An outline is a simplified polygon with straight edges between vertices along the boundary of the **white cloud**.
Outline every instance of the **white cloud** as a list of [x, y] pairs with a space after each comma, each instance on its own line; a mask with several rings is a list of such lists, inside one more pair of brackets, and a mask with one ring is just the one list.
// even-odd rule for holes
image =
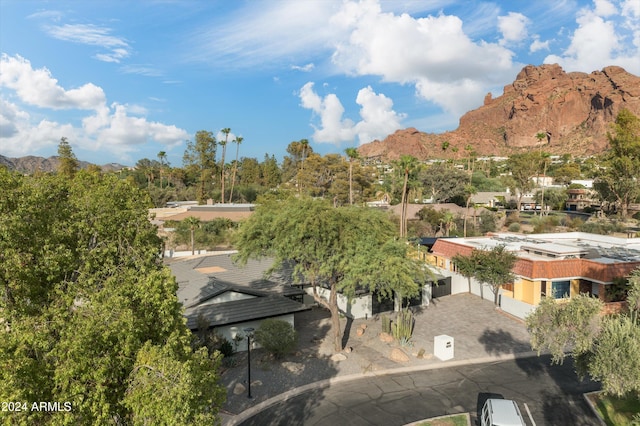
[[307, 65], [301, 66], [293, 65], [291, 68], [294, 70], [296, 70], [304, 72], [308, 72], [312, 71], [315, 67], [314, 63], [308, 63]]
[[[335, 65], [341, 71], [355, 75], [377, 75], [389, 82], [416, 85], [418, 95], [445, 109], [449, 113], [457, 116], [481, 104], [484, 95], [494, 86], [501, 85], [515, 74], [517, 68], [512, 61], [513, 52], [498, 43], [474, 42], [463, 32], [463, 23], [457, 16], [443, 15], [414, 18], [406, 14], [397, 15], [382, 12], [379, 4], [373, 0], [358, 2], [346, 2], [340, 12], [333, 16], [331, 23], [335, 27], [350, 34], [344, 41], [338, 44], [332, 58]], [[471, 89], [470, 93], [459, 88]]]
[[330, 16], [340, 7], [340, 2], [315, 1], [281, 0], [261, 2], [258, 8], [251, 2], [232, 13], [212, 22], [208, 22], [193, 32], [189, 41], [189, 51], [185, 54], [189, 60], [210, 62], [217, 68], [258, 67], [264, 68], [276, 64], [304, 61], [312, 58], [314, 54], [330, 48], [329, 41], [338, 37], [327, 24]]
[[[19, 56], [11, 57], [3, 53], [0, 64], [0, 87], [6, 87], [12, 90], [19, 101], [27, 105], [32, 105], [41, 108], [32, 115], [16, 102], [8, 102], [5, 92], [0, 99], [0, 139], [3, 152], [12, 155], [21, 155], [34, 154], [39, 150], [57, 146], [60, 137], [65, 136], [77, 147], [90, 150], [102, 149], [122, 157], [128, 153], [137, 150], [136, 146], [149, 143], [155, 143], [169, 147], [180, 144], [190, 136], [186, 131], [175, 126], [148, 120], [145, 116], [148, 111], [144, 108], [135, 104], [131, 106], [114, 103], [108, 107], [106, 103], [106, 97], [102, 89], [90, 83], [84, 85], [77, 89], [67, 90], [59, 85], [48, 69], [33, 69], [29, 61]], [[59, 123], [45, 118], [49, 110], [64, 109], [92, 111], [76, 125], [69, 123]]]
[[105, 95], [101, 88], [89, 83], [75, 89], [66, 90], [59, 86], [57, 81], [46, 68], [33, 69], [30, 62], [20, 56], [9, 56], [3, 53], [0, 59], [0, 85], [15, 90], [22, 101], [35, 106], [54, 109], [68, 109], [72, 108], [85, 109], [94, 109], [105, 103]]
[[45, 27], [45, 31], [51, 36], [58, 39], [71, 42], [101, 47], [109, 52], [95, 54], [96, 59], [107, 62], [114, 62], [118, 63], [123, 59], [130, 56], [130, 47], [125, 39], [111, 35], [112, 29], [89, 24], [65, 24], [61, 25], [49, 25]]
[[594, 0], [595, 10], [594, 8], [594, 13], [599, 16], [603, 17], [607, 17], [616, 14], [617, 12], [616, 6], [608, 0]]
[[[550, 55], [545, 58], [544, 63], [559, 63], [566, 71], [581, 71], [588, 72], [599, 70], [608, 65], [618, 65], [635, 74], [640, 73], [640, 24], [638, 20], [639, 16], [624, 4], [622, 15], [613, 15], [616, 11], [615, 6], [605, 1], [595, 1], [595, 9], [583, 8], [578, 12], [576, 21], [578, 25], [571, 38], [571, 42], [565, 51], [560, 55]], [[633, 38], [633, 44], [625, 43], [625, 38]]]
[[498, 16], [498, 28], [502, 35], [500, 42], [503, 46], [510, 43], [518, 43], [528, 38], [528, 32], [527, 27], [530, 23], [530, 21], [527, 17], [520, 13], [513, 12], [509, 12], [507, 16]]
[[549, 50], [549, 45], [550, 41], [548, 40], [543, 42], [539, 40], [538, 36], [534, 36], [534, 40], [533, 41], [530, 45], [529, 50], [530, 53], [534, 53], [541, 50]]
[[361, 120], [356, 123], [347, 118], [343, 118], [345, 109], [337, 96], [332, 93], [328, 94], [323, 98], [314, 91], [314, 83], [309, 82], [302, 87], [299, 94], [303, 108], [311, 109], [320, 119], [320, 126], [313, 125], [314, 129], [313, 140], [319, 143], [332, 143], [338, 145], [343, 142], [350, 142], [357, 137], [361, 145], [376, 139], [381, 139], [401, 127], [401, 122], [405, 115], [394, 112], [392, 100], [383, 94], [376, 94], [370, 86], [361, 89], [356, 98], [356, 104], [360, 105], [360, 116]]

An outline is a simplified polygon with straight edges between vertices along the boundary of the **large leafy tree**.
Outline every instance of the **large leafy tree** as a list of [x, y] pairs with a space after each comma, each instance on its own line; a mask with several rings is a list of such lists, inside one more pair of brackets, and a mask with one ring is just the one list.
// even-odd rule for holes
[[588, 375], [592, 378], [601, 382], [603, 390], [607, 393], [619, 396], [640, 392], [640, 325], [637, 314], [640, 310], [640, 268], [630, 275], [628, 295], [629, 314], [601, 316], [602, 302], [598, 299], [583, 295], [573, 297], [566, 303], [557, 303], [553, 298], [544, 298], [534, 312], [525, 319], [530, 333], [532, 348], [540, 352], [544, 351], [551, 353], [553, 362], [561, 363], [569, 352], [576, 361], [577, 372], [581, 375]]
[[516, 255], [508, 250], [502, 245], [498, 245], [489, 250], [475, 250], [468, 256], [457, 256], [454, 261], [462, 268], [460, 272], [466, 277], [474, 276], [482, 285], [488, 285], [494, 296], [494, 304], [498, 305], [498, 300], [499, 290], [502, 285], [513, 281], [514, 277], [512, 269], [517, 259]]
[[[420, 283], [426, 279], [426, 272], [423, 264], [407, 256], [407, 245], [397, 240], [393, 224], [385, 213], [372, 209], [357, 207], [334, 208], [324, 201], [305, 198], [293, 199], [282, 201], [268, 201], [258, 207], [253, 215], [240, 226], [235, 243], [239, 251], [238, 258], [241, 262], [253, 257], [270, 255], [276, 258], [272, 270], [293, 264], [293, 276], [312, 287], [314, 299], [331, 312], [334, 347], [336, 351], [342, 350], [342, 333], [337, 299], [339, 292], [352, 299], [358, 290], [375, 291], [383, 297], [392, 297], [395, 292], [403, 296], [417, 295]], [[328, 289], [328, 296], [323, 295], [319, 288]]]
[[[51, 413], [30, 410], [14, 414], [8, 421], [18, 424], [109, 424], [120, 423], [155, 424], [148, 412], [166, 401], [184, 401], [179, 410], [164, 413], [163, 422], [174, 424], [202, 424], [216, 421], [216, 413], [224, 397], [215, 375], [219, 359], [201, 350], [194, 354], [176, 295], [177, 283], [159, 260], [161, 243], [147, 217], [148, 195], [113, 175], [79, 172], [71, 179], [62, 175], [20, 176], [0, 169], [0, 293], [0, 310], [3, 324], [0, 328], [0, 398], [4, 401], [63, 401], [71, 403], [71, 411]], [[148, 392], [150, 380], [160, 392]]]
[[534, 186], [534, 181], [531, 179], [538, 173], [540, 164], [540, 156], [538, 152], [531, 151], [526, 153], [512, 155], [507, 161], [507, 167], [510, 173], [505, 182], [511, 190], [517, 194], [517, 209], [520, 210], [522, 197], [526, 193], [530, 192]]
[[604, 200], [610, 199], [616, 203], [623, 217], [627, 217], [629, 205], [640, 197], [640, 119], [628, 110], [623, 108], [616, 118], [613, 134], [607, 134], [611, 148], [605, 157], [606, 167], [599, 173], [595, 187], [600, 193]]
[[434, 203], [451, 202], [457, 198], [463, 197], [465, 185], [468, 181], [467, 175], [462, 171], [458, 169], [450, 167], [443, 163], [439, 163], [423, 169], [419, 174], [418, 179], [428, 193]]
[[204, 204], [207, 198], [207, 194], [212, 188], [213, 177], [216, 175], [216, 140], [211, 131], [202, 130], [195, 133], [195, 142], [189, 141], [183, 157], [183, 162], [185, 167], [196, 174], [198, 183], [196, 195], [199, 204]]

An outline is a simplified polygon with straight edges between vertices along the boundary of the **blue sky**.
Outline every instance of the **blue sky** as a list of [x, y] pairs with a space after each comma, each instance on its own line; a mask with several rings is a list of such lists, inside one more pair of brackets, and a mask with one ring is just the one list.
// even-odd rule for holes
[[448, 0], [402, 1], [263, 0], [35, 1], [0, 0], [0, 154], [7, 156], [55, 155], [60, 137], [67, 137], [78, 158], [100, 164], [115, 162], [131, 165], [141, 158], [156, 159], [159, 151], [166, 151], [171, 164], [180, 167], [187, 140], [193, 140], [196, 131], [231, 128], [230, 140], [242, 135], [240, 155], [262, 159], [266, 152], [281, 159], [289, 142], [307, 138], [317, 153], [343, 152], [345, 148], [382, 138], [401, 128], [413, 127], [429, 133], [455, 129], [462, 114], [480, 106], [488, 91], [498, 97], [525, 64], [559, 63], [566, 71], [592, 72], [614, 64], [640, 76], [640, 0], [565, 1], [561, 0], [511, 1]]

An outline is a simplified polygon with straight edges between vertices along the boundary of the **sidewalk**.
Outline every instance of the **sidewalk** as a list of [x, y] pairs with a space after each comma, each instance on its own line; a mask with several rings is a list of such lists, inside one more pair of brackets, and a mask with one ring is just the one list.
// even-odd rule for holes
[[[282, 360], [272, 360], [262, 349], [251, 352], [252, 399], [247, 398], [246, 391], [236, 394], [246, 385], [247, 371], [246, 352], [234, 355], [232, 361], [235, 365], [224, 372], [221, 379], [227, 390], [227, 400], [222, 415], [224, 424], [232, 423], [234, 416], [275, 396], [292, 392], [297, 387], [322, 386], [348, 376], [373, 374], [392, 369], [405, 369], [412, 370], [440, 368], [467, 361], [482, 359], [486, 361], [530, 352], [529, 335], [523, 323], [503, 313], [490, 302], [467, 293], [435, 299], [431, 305], [416, 312], [412, 347], [401, 347], [396, 342], [386, 343], [379, 338], [381, 322], [379, 317], [352, 321], [350, 325], [342, 318], [342, 327], [348, 334], [345, 338], [347, 350], [336, 355], [333, 349], [328, 311], [318, 308], [295, 315], [296, 327], [299, 337], [298, 351]], [[434, 340], [435, 335], [448, 335], [454, 339], [454, 358], [449, 361], [442, 361], [433, 356]], [[408, 361], [399, 362], [389, 359], [393, 348], [398, 348], [408, 355]], [[362, 336], [357, 336], [356, 331], [363, 323], [367, 328]], [[424, 357], [420, 359], [416, 355], [424, 348]]]

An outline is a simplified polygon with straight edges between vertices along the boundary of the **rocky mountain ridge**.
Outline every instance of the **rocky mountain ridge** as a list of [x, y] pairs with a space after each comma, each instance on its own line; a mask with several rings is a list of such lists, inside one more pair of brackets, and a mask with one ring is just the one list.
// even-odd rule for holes
[[[7, 157], [0, 155], [0, 166], [4, 166], [11, 170], [15, 170], [22, 173], [31, 174], [37, 171], [46, 172], [52, 172], [57, 170], [59, 161], [57, 156], [54, 156], [46, 158], [37, 156], [27, 156], [15, 158]], [[120, 170], [126, 167], [116, 163], [111, 163], [99, 166], [102, 170], [107, 172]], [[82, 170], [93, 164], [85, 161], [79, 161], [79, 165]]]
[[[461, 158], [466, 156], [465, 147], [470, 146], [477, 155], [491, 155], [504, 156], [534, 148], [555, 154], [569, 153], [575, 156], [598, 154], [608, 149], [607, 133], [620, 110], [626, 108], [636, 115], [640, 115], [640, 77], [630, 74], [621, 67], [611, 66], [591, 73], [573, 72], [567, 73], [557, 64], [536, 66], [531, 65], [523, 67], [513, 83], [505, 86], [502, 96], [494, 98], [490, 93], [485, 97], [484, 105], [463, 115], [456, 130], [437, 134], [424, 133], [414, 128], [399, 130], [382, 141], [377, 140], [359, 147], [359, 155], [366, 158], [378, 157], [385, 160], [394, 160], [405, 154], [421, 159], [436, 158]], [[540, 140], [535, 136], [541, 133], [547, 137]]]

